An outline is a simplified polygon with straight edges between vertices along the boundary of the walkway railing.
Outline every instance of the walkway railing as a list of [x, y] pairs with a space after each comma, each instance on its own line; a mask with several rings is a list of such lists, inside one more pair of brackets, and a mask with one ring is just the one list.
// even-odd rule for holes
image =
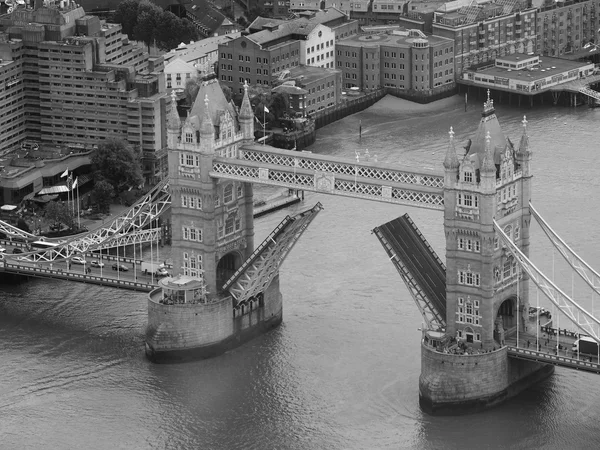
[[512, 346], [508, 346], [508, 355], [514, 358], [552, 364], [558, 366], [566, 367], [589, 372], [600, 374], [600, 364], [579, 359], [571, 358], [564, 356], [550, 354], [534, 350], [524, 348], [520, 348]]
[[10, 273], [27, 276], [31, 276], [48, 279], [47, 278], [68, 280], [114, 287], [144, 292], [149, 292], [157, 287], [154, 285], [136, 281], [98, 276], [57, 269], [52, 269], [36, 266], [30, 266], [8, 263], [4, 263], [3, 266], [6, 271]]

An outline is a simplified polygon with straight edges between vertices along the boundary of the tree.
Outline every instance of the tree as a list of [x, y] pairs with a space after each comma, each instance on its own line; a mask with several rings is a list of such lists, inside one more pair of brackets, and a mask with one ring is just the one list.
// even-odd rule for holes
[[24, 219], [22, 218], [18, 218], [17, 223], [17, 228], [18, 228], [28, 233], [30, 232], [30, 229], [28, 225]]
[[139, 5], [138, 10], [138, 16], [136, 25], [134, 27], [134, 39], [144, 42], [149, 47], [153, 43], [156, 30], [162, 19], [162, 9], [147, 0], [142, 0]]
[[52, 201], [47, 204], [45, 208], [45, 217], [47, 221], [51, 223], [55, 226], [61, 224], [65, 224], [68, 228], [72, 228], [73, 224], [73, 215], [67, 204], [63, 202]]
[[232, 99], [232, 89], [228, 86], [224, 84], [220, 83], [220, 86], [225, 97], [228, 103], [230, 103]]
[[198, 40], [199, 32], [190, 20], [179, 18], [174, 14], [161, 8], [148, 0], [123, 0], [117, 7], [114, 20], [122, 25], [123, 32], [128, 35], [131, 39], [141, 41], [149, 46], [155, 42], [158, 47], [164, 50], [175, 48], [181, 42], [188, 42]]
[[195, 78], [187, 80], [184, 89], [186, 100], [187, 105], [191, 107], [194, 103], [198, 94], [199, 89], [201, 85], [201, 81]]
[[112, 185], [106, 181], [102, 180], [96, 182], [93, 189], [92, 194], [98, 207], [101, 212], [108, 212], [110, 207], [111, 200], [114, 195], [114, 190]]
[[134, 28], [137, 23], [138, 9], [140, 0], [122, 0], [117, 7], [114, 17], [115, 21], [121, 24], [123, 33], [133, 38], [133, 32]]
[[269, 110], [278, 118], [283, 118], [285, 114], [289, 114], [289, 100], [288, 96], [282, 93], [276, 93], [271, 96], [271, 103], [269, 106]]
[[119, 139], [109, 138], [101, 143], [92, 158], [92, 165], [95, 179], [107, 181], [114, 188], [114, 193], [118, 194], [130, 188], [137, 187], [143, 183], [143, 178], [141, 170], [141, 155], [139, 149], [133, 148], [123, 141]]

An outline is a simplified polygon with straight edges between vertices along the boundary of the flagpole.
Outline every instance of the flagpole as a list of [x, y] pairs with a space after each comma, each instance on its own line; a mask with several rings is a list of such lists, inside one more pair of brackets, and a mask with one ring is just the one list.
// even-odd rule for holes
[[80, 223], [80, 211], [79, 196], [79, 192], [78, 177], [76, 180], [77, 187], [76, 185], [77, 191], [77, 206], [78, 222], [78, 226], [79, 230], [81, 228]]

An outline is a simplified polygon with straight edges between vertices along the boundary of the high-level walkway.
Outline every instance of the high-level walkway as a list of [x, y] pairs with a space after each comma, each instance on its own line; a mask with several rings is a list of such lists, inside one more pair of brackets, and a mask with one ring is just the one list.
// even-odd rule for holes
[[409, 216], [406, 214], [374, 229], [373, 231], [381, 242], [401, 276], [409, 288], [419, 308], [429, 322], [428, 326], [436, 328], [445, 328], [446, 308], [446, 268]]

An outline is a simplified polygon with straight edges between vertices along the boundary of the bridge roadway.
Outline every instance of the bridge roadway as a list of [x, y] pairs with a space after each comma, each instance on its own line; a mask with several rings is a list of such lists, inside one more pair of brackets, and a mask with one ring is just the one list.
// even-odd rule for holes
[[435, 309], [437, 313], [445, 322], [446, 312], [446, 274], [444, 265], [434, 252], [407, 214], [378, 227], [379, 230], [389, 243], [395, 253], [396, 257], [400, 259], [428, 299], [432, 302], [431, 306]]
[[[510, 357], [514, 358], [550, 364], [561, 367], [600, 374], [600, 366], [597, 355], [578, 354], [572, 351], [572, 347], [577, 337], [577, 334], [568, 330], [560, 329], [560, 333], [557, 337], [556, 329], [541, 325], [539, 335], [537, 335], [527, 332], [520, 332], [518, 343], [515, 331], [505, 339], [505, 343], [508, 347], [508, 353]], [[539, 337], [539, 341], [536, 346], [536, 341]]]
[[[0, 271], [18, 275], [65, 280], [115, 287], [144, 292], [149, 292], [157, 287], [158, 278], [152, 275], [143, 274], [141, 270], [134, 270], [133, 264], [126, 265], [128, 271], [119, 271], [112, 269], [113, 262], [106, 261], [103, 268], [94, 268], [88, 265], [71, 264], [69, 268], [67, 261], [61, 260], [56, 260], [50, 263], [44, 263], [19, 260], [20, 255], [11, 255], [0, 262]], [[123, 258], [119, 258], [119, 264], [123, 265]], [[88, 266], [90, 271], [86, 273]], [[131, 259], [124, 258], [130, 262]]]

